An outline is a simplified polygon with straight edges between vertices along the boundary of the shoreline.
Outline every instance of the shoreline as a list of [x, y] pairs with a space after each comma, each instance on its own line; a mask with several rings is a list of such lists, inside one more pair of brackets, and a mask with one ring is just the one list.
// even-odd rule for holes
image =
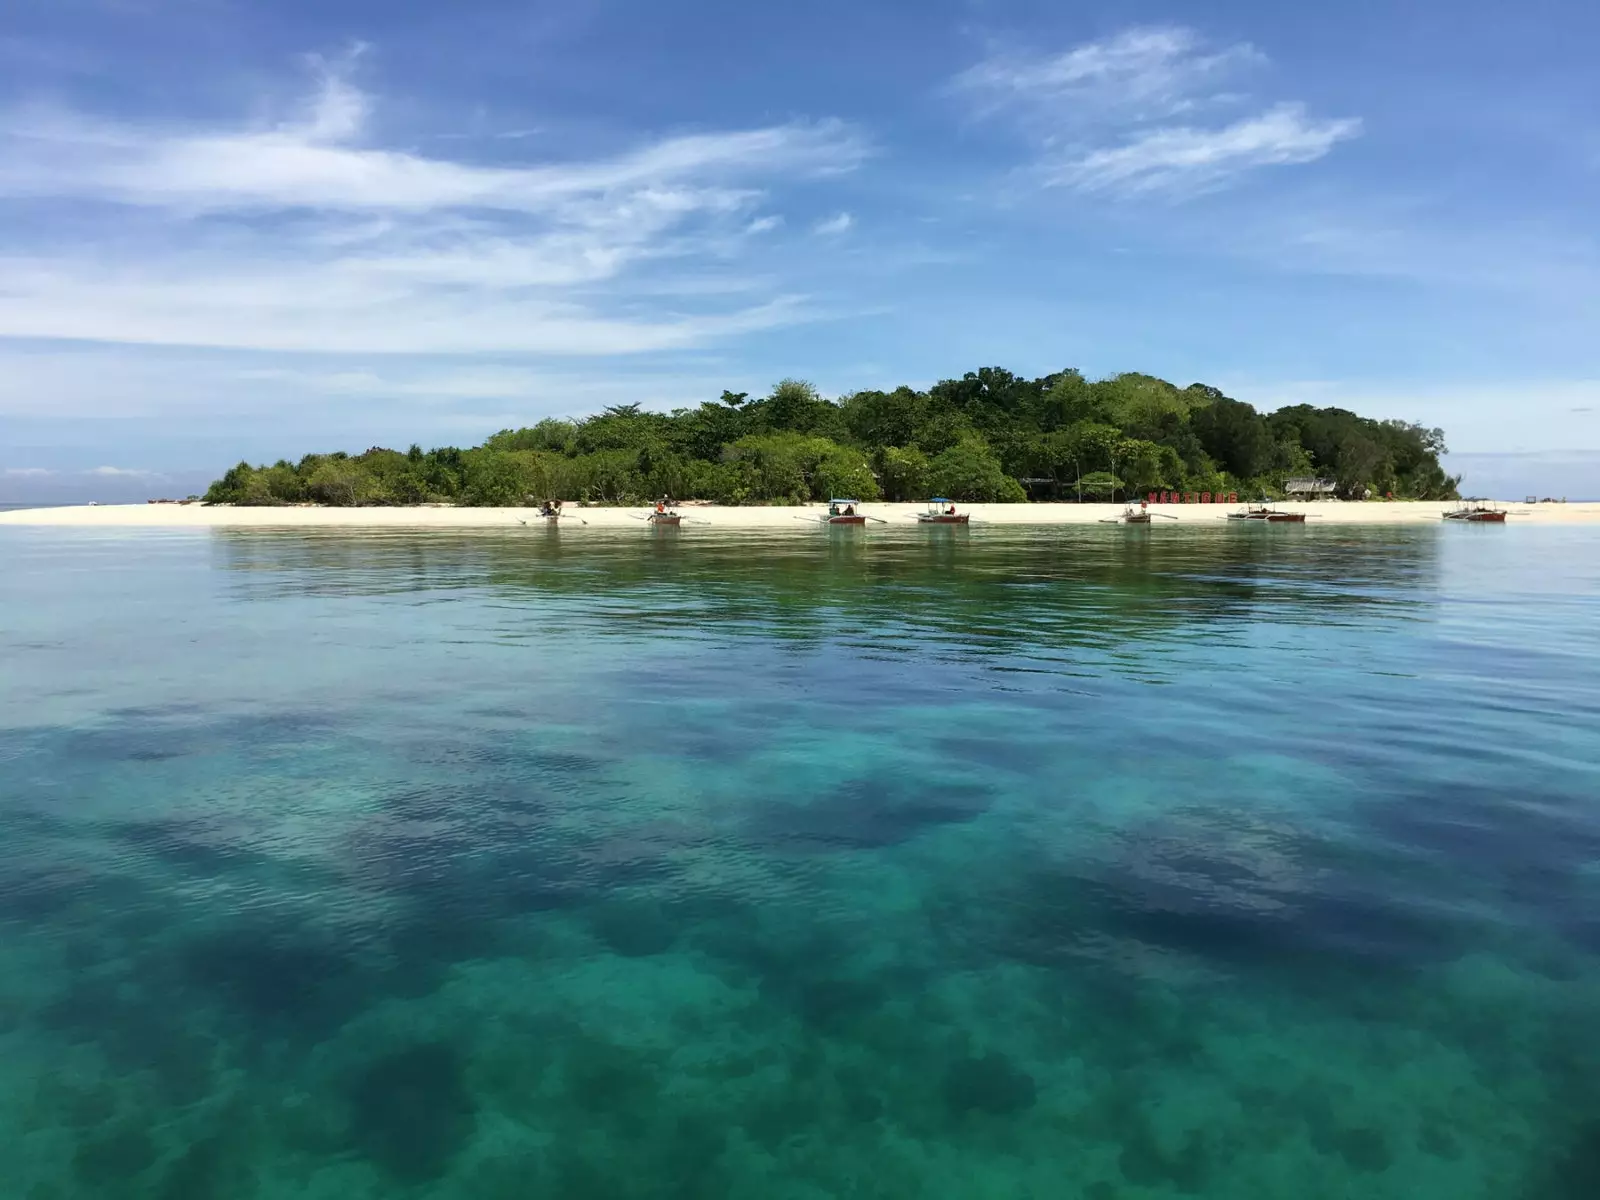
[[[478, 529], [508, 527], [548, 528], [533, 508], [479, 508], [444, 506], [344, 508], [298, 506], [261, 508], [170, 504], [82, 505], [78, 506], [0, 511], [0, 526], [155, 529], [258, 528], [433, 529]], [[1280, 502], [1272, 507], [1306, 514], [1317, 524], [1363, 525], [1441, 524], [1441, 515], [1457, 502], [1394, 501], [1384, 502]], [[1031, 503], [961, 505], [975, 523], [1014, 526], [1086, 525], [1114, 519], [1125, 510], [1122, 504]], [[686, 529], [806, 529], [803, 518], [821, 516], [827, 505], [726, 507], [685, 503], [681, 507]], [[1507, 524], [1600, 524], [1600, 502], [1504, 505], [1512, 514]], [[569, 503], [559, 524], [562, 529], [626, 528], [650, 529], [642, 519], [649, 506], [583, 508]], [[1170, 504], [1149, 506], [1151, 511], [1187, 524], [1220, 523], [1239, 506], [1225, 504]], [[924, 503], [884, 503], [861, 504], [860, 512], [895, 526], [911, 527]]]

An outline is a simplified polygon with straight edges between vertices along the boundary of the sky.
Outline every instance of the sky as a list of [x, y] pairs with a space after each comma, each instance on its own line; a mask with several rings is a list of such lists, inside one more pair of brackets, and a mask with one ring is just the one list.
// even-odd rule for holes
[[1130, 370], [1215, 386], [1264, 410], [1303, 401], [1442, 426], [1466, 490], [1600, 497], [1600, 89], [1593, 63], [1600, 7], [1575, 0], [1111, 3], [1016, 0], [813, 0], [798, 6], [699, 0], [452, 0], [8, 0], [0, 20], [0, 500], [127, 499], [197, 490], [232, 462], [381, 445], [474, 444], [497, 429], [632, 401], [663, 410], [799, 376], [829, 393], [932, 382], [991, 364], [1032, 376], [1074, 366], [1093, 378]]

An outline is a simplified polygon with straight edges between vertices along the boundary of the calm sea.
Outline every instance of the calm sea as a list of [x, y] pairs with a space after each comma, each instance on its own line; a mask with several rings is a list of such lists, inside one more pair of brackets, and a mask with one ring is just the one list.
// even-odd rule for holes
[[0, 532], [0, 1194], [27, 1200], [368, 1198], [1146, 1200], [1153, 1197], [1594, 1200], [1600, 1183], [1600, 535], [1561, 528], [840, 529], [759, 537], [680, 531], [386, 534]]

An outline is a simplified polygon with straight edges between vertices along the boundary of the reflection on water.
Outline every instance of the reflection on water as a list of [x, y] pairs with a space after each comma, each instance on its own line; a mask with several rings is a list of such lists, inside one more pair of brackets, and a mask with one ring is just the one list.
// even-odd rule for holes
[[924, 1197], [1589, 1197], [1600, 1193], [1597, 1013], [1600, 1009], [1600, 544], [1567, 530], [1096, 529], [850, 530], [734, 537], [697, 531], [362, 535], [247, 532], [133, 538], [7, 530], [0, 632], [0, 1111], [10, 1192], [22, 1196]]

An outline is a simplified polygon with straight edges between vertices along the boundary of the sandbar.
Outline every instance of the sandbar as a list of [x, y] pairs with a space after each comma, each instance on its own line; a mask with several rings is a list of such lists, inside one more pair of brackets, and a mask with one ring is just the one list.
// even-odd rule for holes
[[[549, 524], [532, 508], [492, 508], [441, 506], [340, 508], [312, 506], [242, 507], [161, 503], [20, 509], [0, 513], [0, 526], [40, 526], [118, 529], [281, 528], [404, 529], [476, 529], [506, 527], [548, 528]], [[1308, 523], [1351, 525], [1441, 524], [1442, 513], [1457, 506], [1454, 502], [1319, 502], [1274, 504], [1275, 509], [1306, 512]], [[726, 507], [685, 503], [680, 509], [685, 522], [682, 530], [701, 529], [805, 531], [825, 512], [826, 505]], [[961, 510], [972, 514], [973, 525], [1044, 526], [1091, 524], [1114, 519], [1125, 510], [1122, 504], [1031, 503], [961, 505]], [[565, 530], [627, 528], [656, 533], [643, 521], [647, 507], [584, 507], [568, 502], [558, 528]], [[1600, 524], [1600, 502], [1574, 503], [1503, 504], [1511, 514], [1507, 524]], [[1221, 522], [1239, 506], [1223, 504], [1163, 504], [1150, 507], [1164, 517], [1151, 526]], [[913, 503], [865, 503], [859, 511], [889, 525], [910, 527], [925, 505]]]

